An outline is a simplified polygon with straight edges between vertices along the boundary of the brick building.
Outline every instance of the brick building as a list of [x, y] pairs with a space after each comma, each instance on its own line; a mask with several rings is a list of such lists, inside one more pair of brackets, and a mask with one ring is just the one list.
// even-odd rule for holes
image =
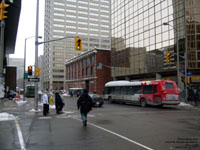
[[111, 61], [110, 50], [94, 49], [83, 53], [69, 60], [67, 60], [65, 64], [66, 68], [66, 80], [65, 82], [66, 86], [65, 86], [67, 91], [71, 88], [84, 88], [88, 89], [89, 92], [95, 92], [98, 94], [103, 94], [104, 88], [105, 83], [112, 80], [111, 75]]

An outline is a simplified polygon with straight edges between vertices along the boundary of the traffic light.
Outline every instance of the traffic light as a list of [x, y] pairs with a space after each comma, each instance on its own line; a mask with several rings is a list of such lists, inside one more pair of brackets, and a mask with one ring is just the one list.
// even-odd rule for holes
[[35, 76], [38, 77], [41, 75], [41, 71], [40, 73], [41, 68], [40, 67], [36, 67], [36, 72]]
[[76, 37], [75, 40], [75, 50], [77, 51], [81, 51], [82, 49], [82, 39], [78, 37]]
[[0, 5], [0, 21], [2, 21], [6, 18], [8, 17], [6, 15], [5, 17], [5, 13], [8, 13], [8, 11], [4, 10], [10, 5], [3, 3], [5, 2], [1, 2]]
[[169, 64], [170, 62], [171, 57], [170, 59], [171, 56], [171, 53], [170, 52], [166, 52], [166, 63]]
[[189, 85], [191, 82], [191, 77], [187, 77], [188, 83]]
[[183, 74], [181, 77], [181, 81], [184, 82], [185, 82], [185, 76]]
[[32, 66], [28, 66], [28, 75], [31, 76], [32, 76]]

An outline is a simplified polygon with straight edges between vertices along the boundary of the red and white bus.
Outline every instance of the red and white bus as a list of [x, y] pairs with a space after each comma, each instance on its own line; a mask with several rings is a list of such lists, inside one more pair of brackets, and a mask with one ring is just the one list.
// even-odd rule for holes
[[180, 103], [178, 87], [177, 88], [176, 82], [169, 80], [157, 80], [153, 81], [139, 81], [135, 82], [127, 81], [112, 81], [105, 84], [104, 99], [108, 99], [110, 102], [117, 101], [124, 103], [137, 103], [144, 107], [147, 105], [158, 105], [162, 106], [163, 104], [167, 104], [169, 105], [174, 104], [178, 104]]

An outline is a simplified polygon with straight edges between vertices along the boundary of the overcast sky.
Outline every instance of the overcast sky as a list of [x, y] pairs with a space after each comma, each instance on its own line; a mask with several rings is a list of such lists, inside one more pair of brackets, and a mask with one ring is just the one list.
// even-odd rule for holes
[[[37, 0], [22, 0], [21, 12], [20, 17], [19, 23], [17, 36], [15, 48], [15, 53], [11, 55], [10, 56], [10, 57], [15, 58], [24, 58], [24, 52], [25, 38], [32, 37], [30, 36], [35, 36], [36, 20], [36, 4]], [[27, 40], [26, 45], [26, 66], [30, 65], [34, 65], [35, 57], [35, 38], [31, 38]], [[44, 4], [45, 0], [39, 0], [39, 7], [40, 5], [39, 12], [39, 31], [38, 35], [40, 36], [44, 36]], [[42, 55], [43, 53], [43, 47], [41, 44], [39, 47], [39, 52], [38, 50], [39, 55]], [[43, 41], [43, 39], [39, 39], [39, 41]]]

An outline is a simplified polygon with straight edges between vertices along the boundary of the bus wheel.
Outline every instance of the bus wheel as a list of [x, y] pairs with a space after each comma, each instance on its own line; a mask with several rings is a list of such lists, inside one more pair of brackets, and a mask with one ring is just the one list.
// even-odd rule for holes
[[111, 97], [109, 97], [108, 100], [110, 103], [113, 103], [113, 101]]
[[142, 107], [146, 107], [147, 105], [146, 101], [143, 97], [140, 101], [140, 103]]

